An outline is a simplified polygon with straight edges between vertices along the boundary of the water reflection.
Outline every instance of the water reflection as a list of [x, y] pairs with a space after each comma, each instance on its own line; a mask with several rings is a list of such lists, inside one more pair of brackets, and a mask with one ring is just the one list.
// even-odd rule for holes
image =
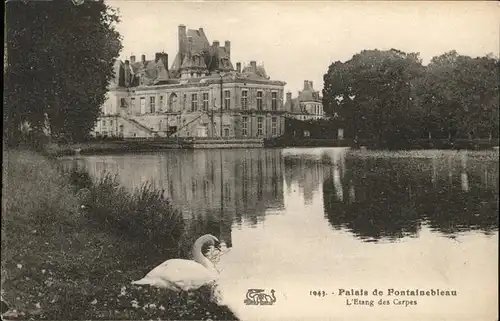
[[[463, 231], [479, 229], [486, 232], [498, 229], [498, 158], [485, 158], [469, 156], [465, 153], [461, 154], [443, 155], [438, 154], [427, 157], [387, 157], [387, 155], [362, 155], [355, 153], [344, 154], [345, 166], [333, 160], [327, 165], [331, 167], [323, 182], [323, 197], [326, 218], [334, 228], [346, 228], [361, 238], [369, 240], [391, 239], [417, 235], [422, 223], [429, 224], [433, 229], [448, 235]], [[315, 166], [326, 166], [324, 157], [322, 162], [317, 162]], [[349, 198], [343, 199], [345, 193], [349, 193]]]
[[275, 213], [286, 213], [289, 209], [284, 208], [284, 185], [289, 196], [296, 187], [305, 205], [311, 205], [315, 196], [320, 195], [326, 219], [333, 228], [347, 230], [365, 241], [393, 240], [407, 236], [416, 237], [423, 224], [427, 224], [434, 230], [447, 235], [468, 230], [479, 230], [486, 232], [498, 229], [498, 153], [437, 152], [389, 153], [358, 152], [345, 149], [250, 149], [246, 150], [223, 150], [172, 151], [162, 153], [113, 156], [91, 156], [63, 161], [66, 167], [85, 166], [93, 176], [100, 176], [104, 171], [117, 174], [123, 184], [131, 188], [147, 182], [158, 188], [164, 189], [174, 206], [182, 211], [194, 234], [211, 233], [222, 238], [231, 247], [231, 229], [245, 226], [254, 227], [264, 220], [265, 216]]
[[249, 150], [206, 150], [186, 151], [180, 150], [161, 153], [112, 156], [90, 156], [61, 162], [67, 168], [86, 168], [93, 177], [100, 177], [104, 172], [118, 174], [118, 178], [127, 188], [134, 188], [146, 183], [163, 190], [174, 206], [182, 211], [194, 235], [209, 233], [219, 237], [231, 248], [231, 230], [233, 222], [236, 226], [246, 225], [254, 226], [263, 220], [266, 214], [277, 213], [283, 208], [283, 159], [279, 149], [253, 149]]

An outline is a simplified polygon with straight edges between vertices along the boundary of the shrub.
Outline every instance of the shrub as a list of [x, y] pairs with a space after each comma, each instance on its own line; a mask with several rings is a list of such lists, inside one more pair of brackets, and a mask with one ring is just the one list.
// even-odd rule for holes
[[111, 232], [120, 239], [135, 240], [134, 250], [128, 258], [131, 264], [142, 263], [162, 256], [177, 254], [179, 241], [184, 229], [184, 222], [180, 213], [172, 207], [170, 203], [164, 196], [163, 191], [153, 189], [150, 184], [145, 184], [131, 193], [119, 184], [115, 176], [106, 174], [96, 182], [91, 189], [88, 214], [90, 219]]

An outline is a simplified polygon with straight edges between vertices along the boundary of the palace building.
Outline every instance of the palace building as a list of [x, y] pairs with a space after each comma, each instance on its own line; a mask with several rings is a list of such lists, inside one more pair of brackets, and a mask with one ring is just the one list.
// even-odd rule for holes
[[162, 52], [156, 53], [153, 60], [147, 60], [144, 54], [138, 61], [134, 55], [128, 60], [115, 62], [114, 68], [115, 76], [110, 84], [106, 102], [102, 105], [102, 113], [93, 132], [98, 137], [150, 138], [155, 137], [205, 137], [268, 138], [283, 135], [285, 113], [283, 97], [285, 82], [270, 79], [263, 66], [251, 61], [246, 67], [237, 62], [235, 68], [231, 60], [231, 42], [226, 40], [223, 46], [217, 40], [210, 44], [203, 29], [188, 29], [182, 24], [178, 28], [178, 51], [169, 69], [169, 54]]
[[326, 118], [323, 108], [322, 99], [319, 92], [314, 90], [313, 86], [313, 82], [308, 80], [304, 80], [304, 86], [303, 90], [298, 92], [298, 96], [296, 98], [292, 98], [292, 92], [287, 92], [286, 96], [285, 108], [287, 112], [286, 115], [287, 117], [303, 121], [318, 120]]

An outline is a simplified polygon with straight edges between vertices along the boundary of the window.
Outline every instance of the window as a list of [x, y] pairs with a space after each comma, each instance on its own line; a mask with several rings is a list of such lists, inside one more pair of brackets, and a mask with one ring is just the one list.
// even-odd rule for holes
[[150, 113], [155, 113], [156, 109], [155, 104], [155, 97], [150, 97]]
[[263, 108], [263, 100], [262, 102], [263, 95], [262, 91], [258, 91], [257, 94], [257, 110], [262, 110]]
[[172, 93], [169, 98], [168, 109], [171, 112], [177, 109], [177, 95], [174, 93]]
[[224, 189], [225, 189], [224, 193], [224, 197], [226, 201], [231, 201], [231, 185], [229, 183], [225, 183]]
[[263, 136], [263, 117], [258, 117], [257, 122], [258, 120], [257, 125], [257, 136]]
[[272, 101], [271, 99], [272, 104], [271, 107], [273, 111], [276, 111], [277, 109], [277, 92], [272, 92]]
[[208, 110], [209, 104], [209, 94], [207, 93], [203, 93], [203, 110], [206, 111]]
[[131, 106], [134, 107], [135, 107], [135, 99], [133, 96], [131, 99]]
[[249, 91], [245, 90], [243, 92], [242, 90], [241, 102], [241, 106], [243, 110], [246, 110], [248, 105], [248, 92]]
[[196, 94], [192, 94], [191, 97], [191, 111], [197, 111], [198, 99], [198, 95]]
[[230, 91], [228, 90], [227, 89], [224, 93], [224, 108], [225, 110], [229, 110], [230, 108]]
[[164, 96], [162, 95], [158, 98], [160, 98], [159, 103], [159, 110], [163, 110], [164, 104]]
[[126, 100], [125, 98], [121, 98], [120, 101], [120, 107], [126, 107]]
[[229, 136], [229, 128], [224, 128], [224, 136], [227, 137]]
[[275, 136], [277, 135], [277, 117], [272, 117], [272, 121], [271, 125], [272, 129], [272, 135]]
[[242, 119], [242, 134], [243, 136], [247, 136], [248, 134], [248, 118], [247, 116], [243, 116]]
[[146, 113], [145, 98], [146, 97], [141, 97], [140, 100], [140, 112], [141, 114], [145, 114]]

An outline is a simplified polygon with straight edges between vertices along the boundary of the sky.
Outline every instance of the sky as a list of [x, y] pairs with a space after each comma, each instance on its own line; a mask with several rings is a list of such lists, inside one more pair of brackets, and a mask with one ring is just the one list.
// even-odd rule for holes
[[349, 60], [354, 54], [366, 49], [376, 49], [385, 50], [394, 48], [407, 52], [419, 52], [425, 65], [432, 57], [454, 49], [461, 54], [477, 57], [492, 53], [498, 57], [500, 48], [500, 4], [496, 2], [458, 1], [429, 2], [419, 1], [408, 2], [356, 1], [351, 2], [317, 1], [246, 1], [224, 2], [215, 1], [107, 0], [109, 6], [120, 9], [121, 21], [116, 27], [123, 37], [122, 61], [134, 54], [138, 60], [143, 53], [147, 59], [154, 59], [155, 52], [164, 51], [169, 54], [169, 67], [173, 61], [178, 49], [177, 26], [182, 23], [189, 29], [203, 28], [210, 43], [218, 39], [223, 46], [225, 40], [231, 40], [231, 59], [234, 65], [239, 61], [244, 66], [252, 60], [263, 63], [269, 76], [274, 80], [286, 81], [285, 90], [292, 92], [294, 96], [302, 89], [304, 80], [313, 81], [315, 90], [323, 90], [323, 76], [332, 62]]

